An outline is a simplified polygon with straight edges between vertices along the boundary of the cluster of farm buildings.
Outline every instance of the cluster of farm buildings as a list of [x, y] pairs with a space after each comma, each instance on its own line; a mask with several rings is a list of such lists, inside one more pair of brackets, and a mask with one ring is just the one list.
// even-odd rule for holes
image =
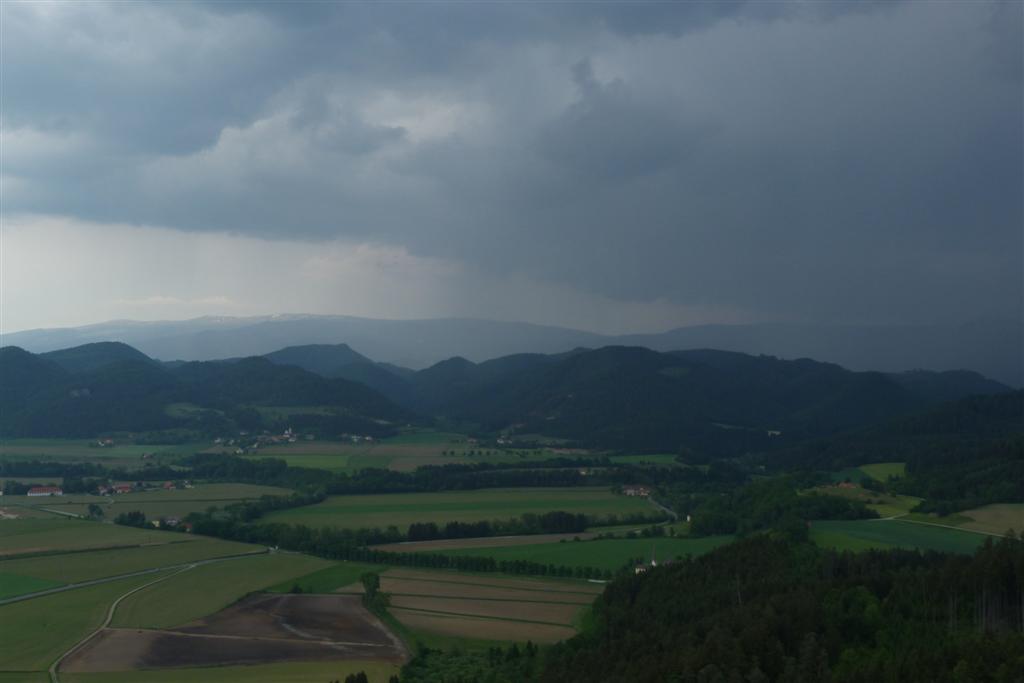
[[[178, 482], [166, 481], [158, 485], [148, 485], [143, 482], [102, 485], [97, 487], [97, 495], [110, 495], [125, 494], [140, 491], [165, 490], [174, 490], [178, 488], [192, 488], [192, 483], [188, 481]], [[27, 497], [64, 496], [63, 488], [57, 486], [33, 486], [27, 490]]]

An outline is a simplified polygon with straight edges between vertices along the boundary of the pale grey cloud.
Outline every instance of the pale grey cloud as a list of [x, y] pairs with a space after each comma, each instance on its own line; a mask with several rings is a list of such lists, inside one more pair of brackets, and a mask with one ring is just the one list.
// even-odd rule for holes
[[[613, 307], [616, 319], [651, 322], [654, 310], [670, 324], [723, 318], [888, 321], [1020, 316], [1022, 255], [1021, 4], [979, 1], [940, 3], [336, 3], [3, 3], [3, 174], [5, 215], [60, 215], [83, 231], [107, 224], [142, 224], [174, 231], [255, 238], [314, 253], [326, 244], [367, 245], [458, 268], [458, 287], [435, 272], [416, 284], [435, 295], [430, 309], [487, 315], [486, 301], [463, 290], [487, 292], [508, 311], [527, 311], [538, 286], [570, 314], [573, 296], [590, 302], [582, 326], [612, 326], [596, 302]], [[249, 305], [224, 290], [178, 294], [158, 287], [152, 293], [191, 305], [219, 295]], [[424, 300], [407, 300], [404, 314], [417, 317]], [[637, 312], [633, 319], [611, 303], [617, 301]]]

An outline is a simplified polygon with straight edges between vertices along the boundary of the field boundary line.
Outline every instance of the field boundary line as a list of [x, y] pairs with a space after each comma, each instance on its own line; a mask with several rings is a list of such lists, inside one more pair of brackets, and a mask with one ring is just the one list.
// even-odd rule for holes
[[60, 683], [58, 669], [61, 663], [68, 657], [80, 649], [102, 631], [107, 628], [112, 620], [117, 607], [124, 599], [141, 590], [191, 569], [194, 565], [183, 567], [177, 572], [171, 572], [152, 581], [131, 589], [117, 598], [108, 609], [104, 622], [98, 627], [76, 643], [57, 658], [49, 668], [50, 683]]
[[388, 606], [389, 611], [400, 610], [445, 616], [446, 617], [478, 619], [493, 621], [498, 621], [557, 626], [562, 626], [570, 628], [575, 628], [570, 624], [562, 622], [553, 622], [502, 617], [485, 616], [467, 613], [454, 612], [399, 606]]
[[42, 597], [63, 592], [138, 576], [176, 569], [182, 569], [204, 564], [220, 561], [268, 554], [270, 550], [265, 549], [247, 553], [230, 555], [145, 569], [133, 572], [68, 584], [50, 589], [29, 593], [0, 600], [0, 606]]
[[[597, 595], [597, 593], [579, 590], [562, 590], [550, 588], [530, 588], [518, 586], [503, 586], [495, 584], [489, 584], [464, 581], [455, 581], [448, 579], [439, 579], [403, 576], [399, 575], [388, 576], [382, 572], [381, 577], [385, 579], [418, 581], [432, 583], [444, 583], [463, 586], [476, 586], [533, 592], [563, 593], [583, 595]], [[514, 575], [508, 578], [520, 579], [520, 575]], [[550, 577], [554, 579], [563, 577]], [[529, 580], [528, 577], [521, 580]]]
[[40, 558], [41, 557], [52, 557], [75, 554], [85, 554], [96, 552], [159, 547], [175, 545], [194, 541], [198, 539], [189, 538], [180, 540], [170, 541], [166, 543], [147, 543], [91, 547], [61, 550], [38, 551], [13, 554], [0, 554], [0, 561], [9, 561]]
[[[197, 561], [191, 563], [164, 568], [156, 571], [178, 569], [147, 583], [132, 589], [118, 597], [109, 607], [106, 618], [103, 624], [62, 654], [49, 668], [51, 683], [60, 683], [58, 669], [62, 661], [78, 650], [98, 634], [109, 626], [120, 603], [126, 598], [143, 589], [176, 576], [194, 568], [220, 562], [241, 559], [245, 557], [261, 555], [270, 553], [269, 548], [262, 551]], [[151, 573], [151, 570], [142, 573]]]
[[[501, 598], [485, 597], [450, 595], [436, 595], [407, 593], [387, 592], [390, 597], [411, 597], [428, 598], [442, 600], [462, 599], [473, 601], [501, 602], [524, 603], [542, 605], [589, 606], [584, 603], [574, 602], [567, 602], [555, 600], [535, 600], [515, 598]], [[344, 593], [331, 593], [335, 595]]]
[[959, 531], [1001, 538], [1005, 537], [1005, 534], [984, 531], [934, 523], [917, 520], [907, 519], [899, 518], [894, 518], [892, 521], [924, 525]]

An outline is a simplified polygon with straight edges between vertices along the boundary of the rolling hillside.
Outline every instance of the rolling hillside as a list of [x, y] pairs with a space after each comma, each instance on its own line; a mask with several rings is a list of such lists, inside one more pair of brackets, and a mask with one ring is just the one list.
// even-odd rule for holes
[[409, 419], [410, 413], [365, 385], [338, 378], [328, 378], [291, 366], [276, 365], [265, 359], [251, 358], [232, 363], [195, 362], [166, 367], [129, 348], [114, 347], [69, 349], [57, 353], [57, 358], [76, 368], [91, 368], [72, 373], [50, 360], [15, 347], [0, 348], [0, 377], [4, 377], [0, 421], [0, 433], [10, 436], [53, 436], [90, 437], [109, 432], [190, 429], [208, 433], [222, 433], [234, 429], [258, 429], [276, 427], [277, 420], [299, 428], [338, 434], [350, 430], [368, 433], [387, 433], [386, 423]]

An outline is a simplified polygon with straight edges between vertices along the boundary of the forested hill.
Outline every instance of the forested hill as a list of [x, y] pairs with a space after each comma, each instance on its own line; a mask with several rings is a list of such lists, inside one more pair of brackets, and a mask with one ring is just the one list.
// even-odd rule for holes
[[55, 363], [69, 372], [86, 372], [100, 369], [113, 364], [126, 361], [133, 361], [154, 364], [159, 363], [141, 352], [126, 344], [118, 342], [97, 342], [41, 354], [42, 357]]
[[984, 545], [974, 557], [891, 550], [839, 554], [809, 545], [756, 536], [703, 556], [614, 581], [596, 602], [590, 625], [583, 634], [553, 648], [536, 678], [544, 683], [702, 681], [899, 683], [903, 681], [1024, 681], [1024, 602], [1024, 542], [1014, 538]]
[[367, 386], [342, 379], [328, 379], [295, 367], [276, 365], [265, 359], [252, 358], [233, 363], [197, 362], [167, 367], [124, 345], [93, 345], [53, 353], [51, 358], [34, 355], [14, 346], [0, 349], [0, 375], [2, 379], [0, 433], [10, 436], [47, 436], [90, 437], [117, 431], [142, 432], [183, 429], [209, 434], [287, 426], [334, 434], [349, 431], [381, 435], [390, 432], [386, 423], [408, 420], [411, 414]]
[[262, 356], [275, 364], [294, 366], [330, 378], [342, 378], [363, 384], [399, 403], [411, 405], [410, 398], [412, 387], [408, 379], [414, 371], [383, 363], [377, 363], [356, 351], [346, 344], [312, 344], [287, 347]]
[[[413, 391], [408, 403], [421, 411], [467, 421], [490, 431], [515, 427], [518, 433], [538, 433], [572, 440], [586, 445], [610, 448], [677, 451], [682, 447], [717, 456], [768, 449], [875, 424], [918, 411], [950, 396], [963, 396], [987, 380], [971, 373], [930, 373], [927, 382], [917, 372], [911, 384], [881, 373], [848, 371], [836, 365], [805, 359], [789, 361], [763, 356], [707, 350], [661, 353], [638, 347], [607, 347], [550, 356], [526, 353], [477, 364], [456, 357], [415, 374], [411, 380]], [[993, 382], [983, 386], [999, 390], [1003, 386]]]
[[517, 354], [479, 363], [456, 357], [417, 372], [376, 363], [345, 345], [291, 347], [266, 356], [215, 362], [159, 363], [123, 343], [97, 343], [36, 356], [16, 347], [5, 347], [0, 355], [0, 374], [4, 379], [0, 427], [6, 435], [89, 436], [112, 431], [145, 432], [186, 427], [211, 434], [289, 426], [333, 436], [349, 431], [380, 435], [390, 429], [379, 423], [405, 421], [418, 414], [436, 418], [468, 431], [486, 434], [504, 433], [527, 439], [542, 435], [596, 448], [656, 452], [690, 451], [708, 458], [778, 450], [915, 414], [947, 398], [1004, 387], [971, 372], [887, 374], [849, 371], [833, 364], [709, 350], [658, 352], [638, 347], [579, 349], [560, 354]]

